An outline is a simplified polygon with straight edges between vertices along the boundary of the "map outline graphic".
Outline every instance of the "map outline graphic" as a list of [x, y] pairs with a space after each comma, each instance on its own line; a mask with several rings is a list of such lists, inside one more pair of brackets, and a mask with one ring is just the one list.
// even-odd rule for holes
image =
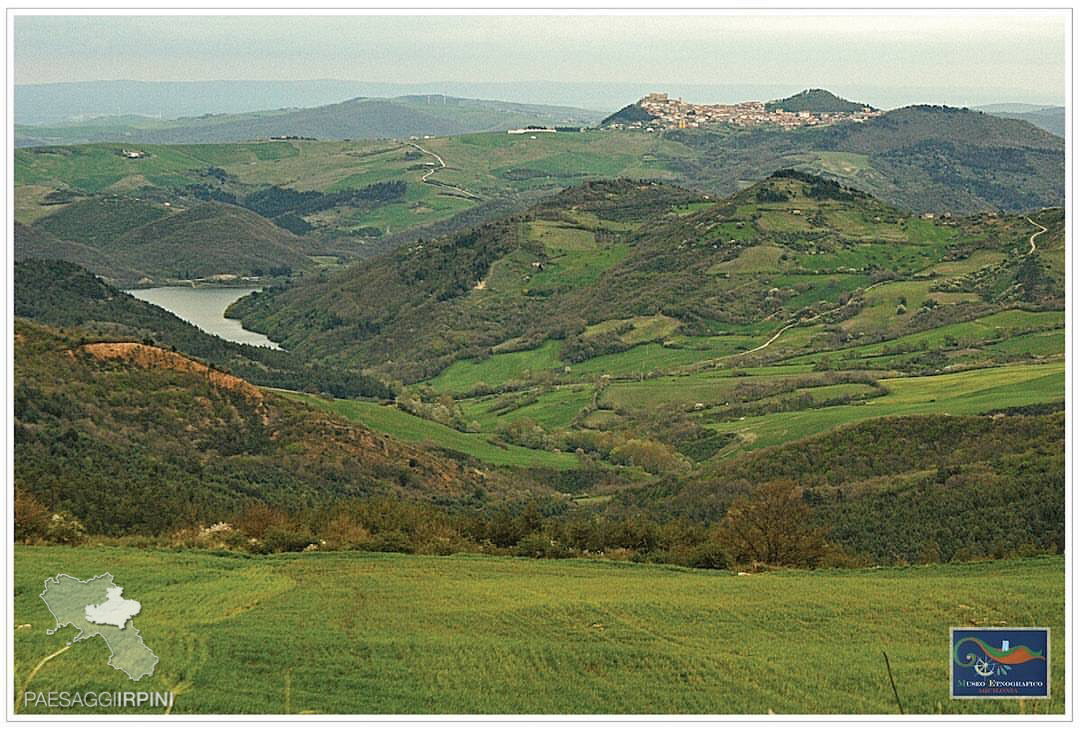
[[[46, 631], [49, 636], [61, 629], [70, 626], [78, 631], [69, 644], [85, 641], [100, 636], [110, 650], [108, 665], [122, 672], [135, 682], [152, 675], [160, 659], [144, 642], [140, 631], [134, 626], [132, 618], [140, 611], [135, 611], [125, 622], [123, 628], [111, 623], [98, 623], [88, 619], [86, 615], [86, 607], [99, 606], [109, 600], [109, 589], [123, 588], [115, 584], [113, 574], [105, 572], [84, 581], [63, 572], [44, 580], [45, 588], [39, 595], [56, 622], [54, 627]], [[60, 598], [63, 603], [50, 602], [50, 590], [61, 589]], [[71, 600], [68, 594], [69, 590], [84, 592], [81, 599]], [[92, 590], [101, 587], [101, 596], [91, 596]], [[64, 580], [70, 581], [65, 588]], [[56, 596], [54, 592], [52, 597], [55, 602]]]

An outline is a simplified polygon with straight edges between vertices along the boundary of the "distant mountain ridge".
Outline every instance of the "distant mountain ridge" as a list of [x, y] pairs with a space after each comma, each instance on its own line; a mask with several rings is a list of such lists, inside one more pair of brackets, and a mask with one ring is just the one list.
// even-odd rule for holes
[[[665, 136], [699, 150], [700, 158], [680, 172], [703, 188], [722, 173], [722, 184], [708, 186], [720, 192], [734, 191], [729, 178], [753, 179], [786, 164], [835, 177], [874, 196], [906, 209], [935, 211], [1020, 210], [1064, 205], [1065, 140], [1022, 120], [1008, 119], [967, 109], [943, 106], [919, 105], [892, 110], [862, 123], [841, 123], [822, 128], [809, 127], [787, 131], [754, 130], [748, 133], [720, 127], [668, 131]], [[732, 143], [732, 135], [740, 135], [737, 144]]]
[[1004, 118], [1026, 121], [1044, 130], [1061, 137], [1065, 136], [1066, 116], [1066, 109], [1062, 106], [1043, 106], [1028, 104], [997, 104], [977, 107], [974, 110]]
[[23, 146], [119, 141], [139, 143], [212, 143], [235, 142], [275, 136], [291, 136], [324, 139], [381, 138], [415, 136], [444, 136], [487, 131], [496, 131], [533, 124], [548, 126], [554, 125], [587, 126], [596, 122], [603, 114], [569, 107], [520, 104], [491, 100], [466, 99], [433, 94], [404, 96], [394, 98], [358, 97], [335, 103], [307, 108], [290, 108], [233, 114], [212, 114], [168, 120], [134, 116], [103, 117], [51, 127], [19, 125], [16, 131], [16, 145]]

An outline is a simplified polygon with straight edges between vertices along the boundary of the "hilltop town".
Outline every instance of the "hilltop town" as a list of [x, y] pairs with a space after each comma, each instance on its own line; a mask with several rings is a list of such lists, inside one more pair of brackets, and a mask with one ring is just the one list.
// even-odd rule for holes
[[696, 104], [669, 97], [667, 93], [651, 93], [605, 120], [604, 125], [610, 128], [655, 130], [695, 128], [712, 125], [727, 124], [743, 127], [767, 125], [789, 128], [808, 126], [823, 126], [844, 122], [860, 122], [881, 115], [882, 111], [833, 97], [837, 103], [820, 110], [801, 108], [803, 104], [794, 102], [804, 99], [806, 93], [777, 102], [748, 101], [735, 104]]

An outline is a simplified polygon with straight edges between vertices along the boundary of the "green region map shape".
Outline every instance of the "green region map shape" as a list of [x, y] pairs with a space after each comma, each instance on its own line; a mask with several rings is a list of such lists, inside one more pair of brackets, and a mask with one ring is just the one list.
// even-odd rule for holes
[[124, 672], [134, 682], [152, 674], [159, 658], [147, 647], [130, 618], [121, 629], [113, 625], [97, 624], [86, 619], [86, 609], [88, 605], [99, 605], [108, 599], [107, 590], [116, 587], [111, 574], [105, 573], [85, 581], [63, 574], [45, 580], [45, 589], [40, 596], [56, 620], [56, 627], [49, 631], [50, 635], [64, 626], [72, 626], [79, 631], [71, 643], [101, 636], [111, 650], [109, 665]]

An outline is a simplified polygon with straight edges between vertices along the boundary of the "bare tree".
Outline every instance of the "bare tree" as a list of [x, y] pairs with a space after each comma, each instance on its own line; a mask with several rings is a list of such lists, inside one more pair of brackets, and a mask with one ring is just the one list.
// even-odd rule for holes
[[828, 547], [824, 535], [826, 530], [813, 524], [811, 508], [802, 498], [795, 482], [782, 480], [766, 483], [750, 497], [737, 499], [729, 508], [720, 527], [720, 540], [736, 559], [775, 565], [802, 566], [814, 566], [822, 559]]

